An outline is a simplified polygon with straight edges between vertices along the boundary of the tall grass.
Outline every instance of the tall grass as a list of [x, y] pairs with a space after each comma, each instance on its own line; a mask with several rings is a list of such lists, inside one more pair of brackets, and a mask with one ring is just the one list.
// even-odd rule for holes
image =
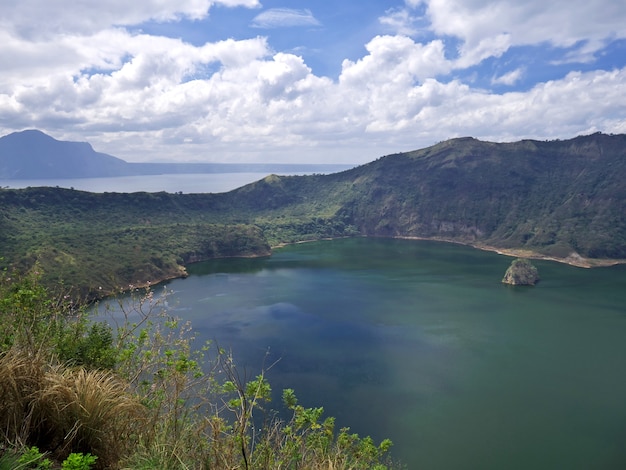
[[61, 461], [74, 452], [91, 453], [98, 456], [98, 468], [110, 468], [135, 445], [137, 435], [142, 432], [146, 416], [144, 408], [137, 397], [129, 393], [127, 385], [121, 381], [111, 372], [68, 367], [61, 364], [53, 364], [23, 350], [12, 348], [0, 357], [0, 421], [3, 441], [15, 447], [35, 445], [51, 453]]
[[127, 385], [122, 382], [110, 371], [86, 370], [82, 368], [60, 368], [47, 376], [46, 385], [37, 398], [40, 411], [46, 423], [53, 432], [48, 432], [47, 441], [55, 444], [56, 453], [63, 457], [73, 452], [91, 453], [98, 456], [98, 464], [105, 467], [110, 466], [135, 445], [136, 436], [142, 432], [145, 419], [145, 411], [138, 398], [128, 392]]
[[14, 347], [2, 353], [0, 359], [0, 431], [3, 441], [9, 445], [18, 446], [32, 442], [36, 436], [40, 435], [45, 427], [38, 412], [37, 399], [40, 393], [45, 387], [47, 376], [48, 363], [38, 354], [34, 354], [26, 350], [21, 350]]

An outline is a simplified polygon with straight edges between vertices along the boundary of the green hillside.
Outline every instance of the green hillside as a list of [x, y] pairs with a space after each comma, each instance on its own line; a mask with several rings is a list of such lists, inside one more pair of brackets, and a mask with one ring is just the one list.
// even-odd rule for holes
[[575, 253], [585, 258], [604, 259], [626, 259], [626, 136], [595, 134], [566, 141], [541, 142], [537, 141], [497, 144], [466, 138], [450, 140], [426, 149], [383, 157], [374, 162], [338, 174], [309, 177], [270, 177], [230, 193], [228, 201], [242, 213], [250, 214], [247, 220], [265, 226], [266, 236], [276, 236], [270, 241], [291, 241], [290, 226], [299, 238], [314, 237], [335, 231], [350, 235], [436, 238], [459, 242], [503, 248], [528, 249], [544, 255], [563, 258]]
[[626, 135], [605, 135], [598, 133], [565, 141], [500, 143], [483, 142], [470, 138], [453, 139], [419, 151], [386, 156], [363, 166], [330, 175], [292, 176], [272, 176], [225, 194], [113, 193], [98, 194], [55, 188], [32, 188], [20, 190], [0, 190], [0, 256], [4, 265], [27, 269], [38, 263], [49, 283], [80, 287], [81, 294], [92, 296], [133, 285], [140, 285], [184, 274], [185, 263], [217, 257], [269, 255], [271, 245], [342, 236], [424, 237], [510, 250], [526, 250], [553, 258], [579, 257], [600, 260], [626, 260]]
[[464, 242], [476, 242], [503, 248], [524, 248], [557, 257], [564, 257], [573, 252], [588, 258], [626, 258], [626, 216], [624, 211], [626, 198], [626, 135], [610, 136], [595, 134], [566, 141], [547, 142], [525, 141], [509, 144], [486, 143], [471, 139], [456, 139], [419, 151], [389, 156], [354, 171], [360, 197], [352, 199], [340, 210], [364, 235], [438, 237]]

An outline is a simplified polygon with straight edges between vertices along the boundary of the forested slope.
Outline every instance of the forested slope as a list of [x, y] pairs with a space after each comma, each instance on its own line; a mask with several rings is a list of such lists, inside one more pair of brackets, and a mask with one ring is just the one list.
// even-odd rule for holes
[[610, 136], [596, 134], [567, 141], [542, 142], [529, 141], [507, 144], [481, 142], [474, 139], [456, 139], [419, 151], [389, 156], [353, 171], [353, 179], [359, 196], [346, 203], [339, 213], [356, 225], [363, 235], [441, 237], [466, 242], [476, 241], [504, 248], [524, 248], [559, 257], [575, 252], [585, 257], [598, 258], [626, 258], [626, 135]]

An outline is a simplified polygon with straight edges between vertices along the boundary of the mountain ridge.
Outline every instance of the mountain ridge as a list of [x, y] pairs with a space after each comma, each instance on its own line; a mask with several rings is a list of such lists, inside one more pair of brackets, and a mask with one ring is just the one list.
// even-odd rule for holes
[[[387, 155], [369, 163], [320, 180], [315, 196], [318, 202], [325, 198], [323, 205], [337, 207], [334, 217], [354, 226], [360, 235], [443, 239], [505, 250], [531, 250], [557, 259], [599, 258], [626, 259], [626, 183], [626, 135], [596, 134], [560, 141], [523, 141], [512, 143], [494, 143], [464, 138], [444, 142], [416, 151]], [[240, 194], [251, 193], [251, 200], [270, 200], [275, 210], [282, 205], [305, 205], [299, 190], [293, 187], [288, 176], [255, 184], [250, 188], [275, 185], [263, 198], [248, 189], [237, 190]], [[320, 181], [337, 181], [332, 187]]]
[[83, 286], [91, 295], [95, 285], [101, 285], [106, 293], [127, 285], [145, 285], [185, 274], [185, 264], [223, 256], [266, 256], [272, 248], [283, 244], [350, 236], [426, 239], [460, 243], [519, 257], [542, 257], [581, 266], [597, 266], [626, 262], [626, 135], [593, 134], [560, 141], [523, 141], [511, 143], [492, 143], [470, 138], [449, 140], [424, 149], [384, 156], [366, 164], [332, 174], [280, 176], [272, 175], [229, 192], [216, 194], [122, 193], [99, 194], [56, 188], [0, 189], [0, 256], [3, 265], [29, 269], [37, 263], [58, 282]]
[[59, 141], [38, 130], [31, 129], [20, 132], [16, 132], [0, 138], [0, 177], [9, 179], [18, 178], [28, 179], [33, 178], [62, 178], [69, 174], [75, 177], [114, 176], [124, 172], [127, 162], [107, 154], [96, 152], [88, 142], [77, 142]]

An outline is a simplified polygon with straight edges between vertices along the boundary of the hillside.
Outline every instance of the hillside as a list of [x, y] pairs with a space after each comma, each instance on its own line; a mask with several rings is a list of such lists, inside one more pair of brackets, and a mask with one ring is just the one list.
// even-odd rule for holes
[[500, 144], [481, 142], [474, 139], [456, 139], [419, 151], [390, 156], [354, 171], [350, 175], [360, 196], [347, 202], [340, 211], [363, 235], [438, 237], [469, 243], [480, 243], [501, 248], [522, 248], [561, 258], [574, 252], [586, 258], [626, 258], [626, 135], [611, 136], [596, 134], [565, 141], [542, 142], [534, 141]]
[[96, 285], [108, 291], [119, 286], [152, 282], [184, 273], [184, 263], [219, 256], [252, 256], [268, 254], [270, 245], [331, 237], [354, 236], [409, 237], [438, 239], [564, 260], [591, 265], [626, 259], [626, 136], [595, 134], [564, 141], [499, 143], [482, 142], [471, 138], [453, 139], [422, 150], [382, 157], [375, 161], [353, 169], [328, 175], [270, 177], [224, 194], [97, 194], [51, 188], [0, 191], [0, 255], [7, 265], [31, 266], [37, 260], [51, 279], [80, 286], [92, 294]]
[[526, 249], [548, 256], [564, 258], [574, 253], [585, 258], [626, 259], [626, 135], [607, 136], [600, 133], [565, 141], [500, 143], [483, 142], [470, 138], [453, 139], [422, 150], [386, 156], [366, 165], [333, 175], [313, 177], [272, 177], [234, 191], [231, 198], [239, 208], [245, 207], [257, 214], [257, 220], [272, 219], [272, 226], [281, 225], [280, 219], [272, 216], [304, 218], [313, 214], [365, 236], [434, 238], [505, 249]]

